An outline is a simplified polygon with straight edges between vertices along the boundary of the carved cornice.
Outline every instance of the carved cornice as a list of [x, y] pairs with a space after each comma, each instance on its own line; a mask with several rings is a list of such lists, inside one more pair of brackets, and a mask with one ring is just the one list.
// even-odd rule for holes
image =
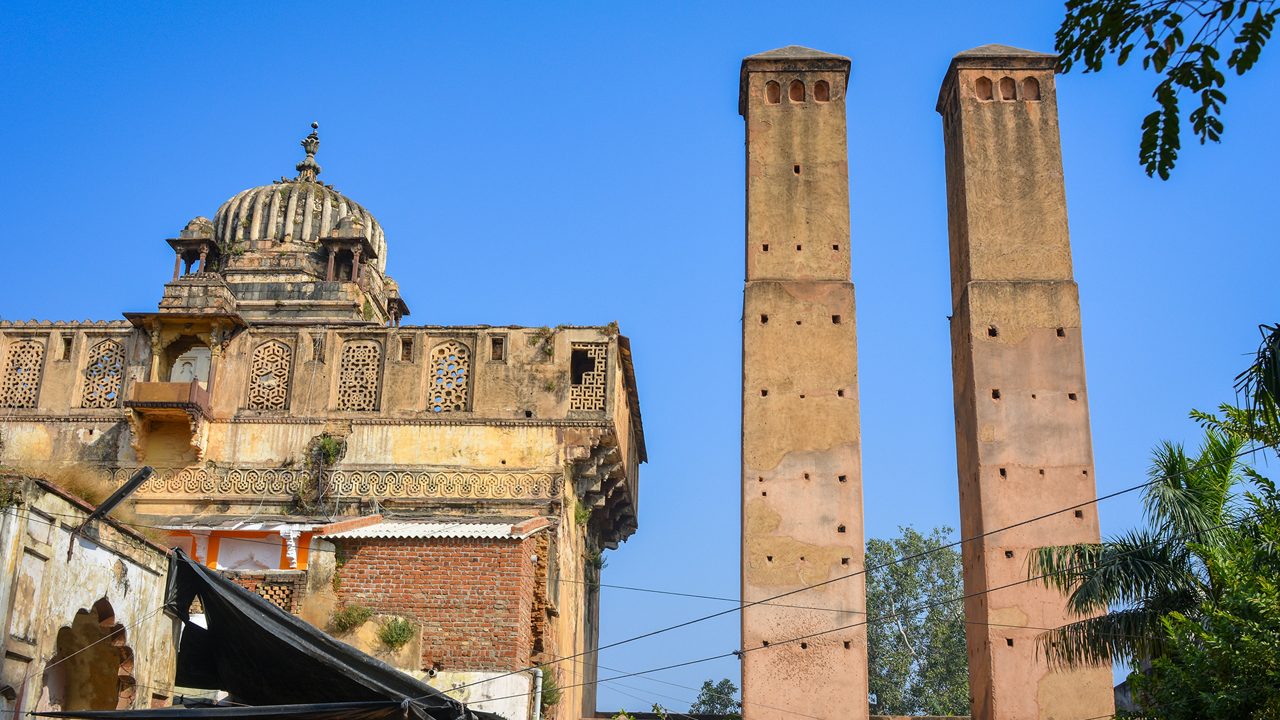
[[[333, 498], [444, 499], [488, 499], [545, 500], [559, 497], [563, 478], [557, 474], [545, 472], [496, 472], [460, 469], [341, 468], [325, 472], [325, 496]], [[224, 468], [198, 467], [194, 468], [161, 468], [135, 493], [142, 499], [186, 499], [259, 498], [274, 496], [282, 502], [313, 488], [315, 473], [307, 469], [254, 467]], [[122, 484], [136, 468], [99, 468], [98, 474], [116, 485]]]

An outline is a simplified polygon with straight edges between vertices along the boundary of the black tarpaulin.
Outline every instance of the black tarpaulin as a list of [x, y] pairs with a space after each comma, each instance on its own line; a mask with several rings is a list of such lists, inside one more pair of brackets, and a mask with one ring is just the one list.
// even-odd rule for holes
[[[172, 551], [165, 609], [185, 622], [177, 660], [176, 684], [185, 687], [227, 691], [234, 700], [248, 707], [177, 707], [136, 710], [41, 713], [51, 717], [69, 717], [100, 720], [197, 718], [321, 720], [351, 719], [358, 720], [501, 720], [497, 715], [467, 710], [460, 702], [392, 667], [332, 637], [197, 563], [180, 550]], [[201, 598], [207, 629], [189, 623], [189, 609], [195, 596]]]
[[141, 710], [46, 712], [34, 714], [48, 717], [73, 718], [80, 720], [124, 720], [128, 718], [145, 718], [149, 720], [404, 720], [406, 715], [401, 703], [390, 701], [335, 703], [296, 705], [246, 706], [204, 706], [190, 707], [176, 706]]

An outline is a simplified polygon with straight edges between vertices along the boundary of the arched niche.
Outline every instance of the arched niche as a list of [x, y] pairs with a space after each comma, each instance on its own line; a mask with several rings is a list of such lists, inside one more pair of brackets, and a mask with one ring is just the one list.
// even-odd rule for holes
[[91, 608], [78, 610], [69, 624], [58, 630], [55, 653], [46, 666], [43, 678], [48, 702], [64, 711], [126, 709], [133, 705], [136, 692], [133, 651], [127, 644], [126, 627], [116, 621], [114, 610], [105, 596], [95, 602]]

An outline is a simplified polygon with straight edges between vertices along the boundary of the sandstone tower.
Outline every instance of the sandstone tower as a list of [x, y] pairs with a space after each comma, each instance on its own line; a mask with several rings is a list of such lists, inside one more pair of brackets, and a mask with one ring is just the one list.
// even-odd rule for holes
[[[990, 44], [955, 56], [943, 82], [937, 107], [944, 123], [953, 305], [952, 332], [955, 412], [962, 533], [968, 538], [1095, 498], [1078, 294], [1071, 263], [1054, 81], [1054, 56]], [[1062, 595], [1035, 582], [997, 589], [1027, 579], [1028, 551], [1043, 545], [1099, 541], [1096, 507], [1087, 506], [965, 544], [963, 554], [965, 589], [969, 667], [975, 720], [1077, 719], [1111, 715], [1113, 702], [1109, 667], [1075, 672], [1051, 672], [1036, 651], [1037, 628], [1053, 628], [1072, 621]]]
[[[795, 46], [747, 57], [741, 64], [740, 111], [746, 122], [747, 234], [743, 335], [743, 496], [742, 599], [749, 603], [852, 573], [864, 564], [854, 297], [851, 279], [845, 96], [850, 59]], [[867, 715], [866, 635], [863, 626], [793, 642], [782, 641], [861, 622], [865, 606], [863, 577], [859, 575], [792, 596], [778, 603], [838, 609], [840, 613], [761, 604], [742, 611], [744, 718], [751, 720], [794, 718], [798, 713], [817, 718], [855, 718]]]

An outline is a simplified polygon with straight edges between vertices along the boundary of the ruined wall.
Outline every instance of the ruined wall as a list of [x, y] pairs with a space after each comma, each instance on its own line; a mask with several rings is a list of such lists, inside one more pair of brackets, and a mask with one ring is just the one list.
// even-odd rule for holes
[[166, 553], [130, 531], [104, 522], [94, 522], [72, 543], [71, 531], [87, 517], [87, 506], [52, 487], [26, 479], [7, 477], [2, 481], [4, 503], [0, 503], [0, 556], [4, 562], [0, 578], [0, 639], [5, 650], [0, 685], [9, 687], [0, 700], [0, 712], [7, 714], [32, 710], [144, 708], [171, 703], [177, 622], [162, 612], [167, 570]]
[[[1095, 498], [1078, 295], [1072, 274], [1053, 72], [1055, 57], [998, 46], [988, 46], [957, 55], [942, 87], [938, 108], [944, 120], [953, 296], [952, 333], [958, 464], [962, 535], [974, 537]], [[1051, 673], [1035, 644], [1040, 628], [1054, 628], [1076, 619], [1066, 610], [1064, 596], [1037, 583], [1027, 583], [1029, 553], [1038, 546], [1099, 541], [1096, 506], [1087, 506], [965, 544], [964, 554], [968, 654], [974, 719], [1108, 717], [1113, 710], [1110, 668]]]
[[[743, 63], [740, 105], [747, 133], [747, 213], [746, 280], [743, 317], [742, 600], [749, 603], [853, 573], [864, 565], [854, 293], [850, 277], [848, 177], [844, 96], [849, 68], [849, 59], [794, 47], [748, 57]], [[758, 605], [742, 611], [744, 718], [790, 718], [794, 712], [817, 718], [855, 718], [867, 715], [866, 635], [863, 627], [827, 632], [863, 620], [866, 603], [862, 575], [792, 595], [786, 603], [841, 610], [836, 612]], [[781, 641], [821, 633], [796, 643]]]

